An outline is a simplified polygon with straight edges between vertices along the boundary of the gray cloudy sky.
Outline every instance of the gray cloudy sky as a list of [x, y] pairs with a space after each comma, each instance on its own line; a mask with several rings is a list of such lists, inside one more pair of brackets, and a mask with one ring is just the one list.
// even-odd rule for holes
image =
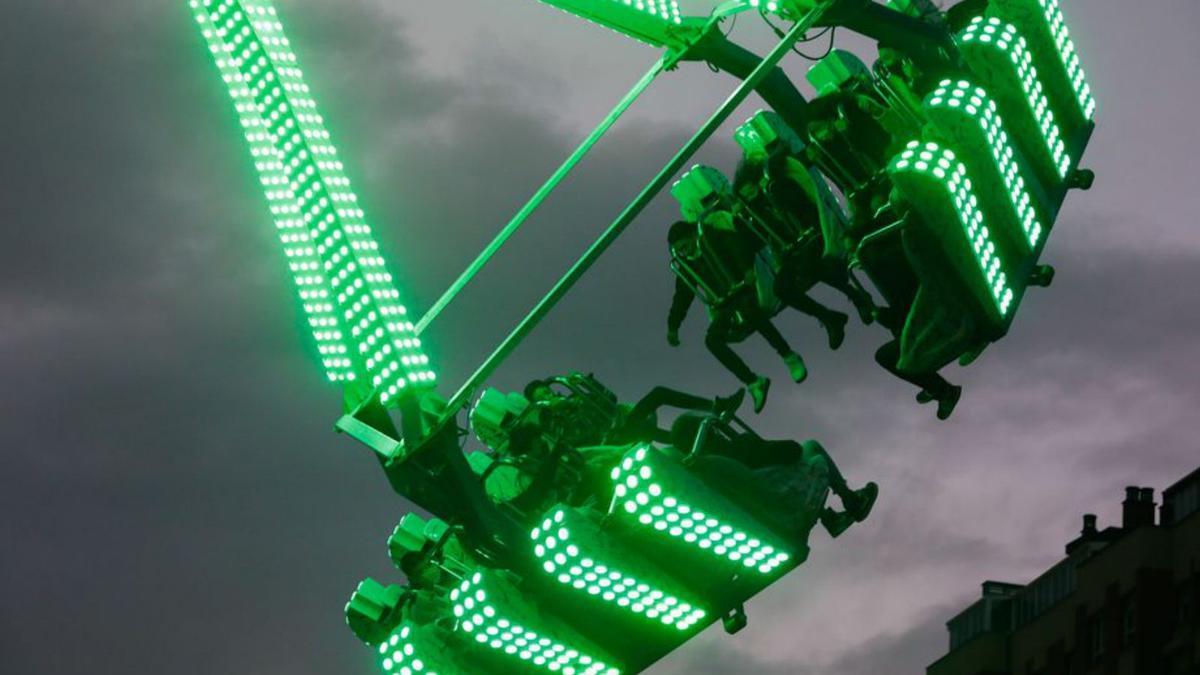
[[[372, 674], [371, 656], [345, 630], [339, 610], [358, 578], [392, 578], [383, 541], [404, 510], [365, 451], [331, 432], [339, 395], [321, 381], [230, 106], [181, 1], [0, 0], [0, 603], [0, 673], [41, 675], [173, 672], [179, 674]], [[883, 332], [859, 328], [837, 354], [821, 351], [819, 331], [794, 317], [781, 320], [813, 367], [810, 382], [791, 389], [765, 349], [750, 352], [779, 381], [759, 425], [766, 435], [821, 438], [855, 479], [882, 483], [878, 514], [834, 544], [818, 533], [810, 562], [751, 605], [751, 628], [731, 639], [716, 628], [662, 663], [655, 673], [917, 673], [945, 647], [943, 622], [974, 596], [984, 578], [1024, 581], [1057, 559], [1085, 510], [1115, 520], [1122, 485], [1164, 486], [1198, 465], [1200, 237], [1195, 220], [1200, 5], [1193, 0], [1066, 0], [1065, 7], [1101, 105], [1101, 126], [1086, 162], [1100, 175], [1094, 191], [1071, 196], [1046, 255], [1060, 272], [1053, 289], [1031, 293], [1010, 336], [955, 379], [967, 387], [958, 413], [943, 424], [870, 360]], [[654, 57], [653, 51], [528, 0], [277, 0], [411, 305], [424, 309]], [[692, 64], [664, 81], [428, 336], [445, 383], [457, 383], [727, 93], [734, 82]], [[700, 322], [688, 323], [680, 351], [664, 345], [664, 319], [671, 283], [661, 253], [670, 204], [660, 199], [496, 377], [499, 386], [570, 368], [591, 369], [631, 399], [658, 382], [715, 394], [734, 384], [702, 351]], [[734, 150], [725, 132], [701, 156], [730, 167]], [[765, 32], [743, 19], [745, 39], [765, 52]], [[802, 80], [804, 63], [793, 57], [788, 70]]]

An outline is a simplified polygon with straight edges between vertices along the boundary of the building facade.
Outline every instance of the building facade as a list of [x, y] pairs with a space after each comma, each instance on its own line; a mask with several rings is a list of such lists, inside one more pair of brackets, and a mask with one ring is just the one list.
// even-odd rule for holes
[[949, 652], [927, 668], [927, 675], [1200, 675], [1200, 473], [1199, 469], [1164, 491], [1160, 508], [1152, 488], [1126, 487], [1121, 526], [1098, 529], [1095, 515], [1085, 515], [1080, 536], [1066, 545], [1066, 557], [1026, 585], [985, 581], [980, 599], [948, 622]]

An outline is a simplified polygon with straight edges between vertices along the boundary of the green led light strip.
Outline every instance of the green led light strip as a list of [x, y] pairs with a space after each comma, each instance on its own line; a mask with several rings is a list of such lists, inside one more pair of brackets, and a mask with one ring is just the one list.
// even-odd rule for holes
[[386, 267], [321, 117], [270, 0], [190, 0], [190, 6], [235, 102], [294, 275], [330, 379], [344, 382], [367, 376], [385, 403], [410, 384], [429, 385], [435, 378]]
[[650, 528], [711, 554], [768, 575], [792, 557], [781, 546], [768, 544], [767, 537], [754, 536], [748, 527], [740, 527], [726, 516], [700, 507], [685, 494], [674, 494], [656, 475], [658, 455], [644, 446], [623, 459], [610, 473], [615, 483], [614, 498], [617, 513], [634, 520], [641, 526]]
[[704, 610], [650, 585], [622, 571], [613, 568], [610, 561], [596, 560], [579, 547], [584, 542], [572, 540], [573, 522], [561, 507], [530, 534], [535, 544], [535, 553], [546, 573], [555, 577], [560, 583], [604, 600], [636, 614], [682, 631], [688, 629], [705, 618], [707, 614]]
[[949, 109], [965, 114], [976, 122], [986, 142], [996, 169], [1002, 178], [1012, 209], [1012, 216], [1024, 231], [1030, 251], [1035, 250], [1041, 242], [1043, 229], [1015, 156], [996, 104], [985, 90], [966, 81], [953, 82], [947, 79], [942, 81], [939, 86], [926, 100], [926, 107], [932, 109]]
[[911, 141], [903, 152], [894, 158], [888, 173], [895, 174], [906, 172], [932, 179], [943, 189], [952, 204], [973, 251], [980, 272], [986, 280], [996, 307], [1001, 316], [1006, 316], [1014, 297], [1014, 292], [1009, 286], [1000, 256], [988, 230], [983, 212], [978, 208], [978, 201], [966, 168], [950, 149], [944, 149], [932, 142], [923, 145], [918, 141]]
[[1061, 10], [1058, 0], [1038, 0], [1051, 33], [1064, 68], [1075, 92], [1081, 113], [1088, 120], [1093, 120], [1097, 105], [1088, 83], [1073, 41], [1070, 37], [1069, 30], [1066, 25], [1065, 18]]
[[679, 27], [685, 23], [677, 0], [541, 0], [546, 4], [633, 38], [658, 46], [673, 42]]
[[1065, 179], [1072, 160], [1066, 150], [1060, 128], [1056, 122], [1029, 50], [1024, 39], [1012, 24], [1007, 24], [995, 18], [976, 17], [959, 36], [959, 41], [965, 51], [978, 47], [997, 50], [1004, 55], [1004, 60], [1010, 64], [1022, 86], [1029, 107], [1033, 114], [1059, 177]]
[[459, 628], [472, 635], [477, 642], [543, 670], [581, 675], [620, 675], [620, 671], [570, 646], [541, 635], [506, 618], [489, 600], [484, 573], [476, 572], [451, 592], [454, 615], [460, 619]]
[[426, 649], [421, 649], [415, 640], [418, 633], [407, 624], [402, 624], [378, 649], [382, 662], [383, 669], [390, 674], [401, 675], [439, 675], [439, 670], [450, 675], [450, 671], [434, 664], [429, 659], [439, 656]]

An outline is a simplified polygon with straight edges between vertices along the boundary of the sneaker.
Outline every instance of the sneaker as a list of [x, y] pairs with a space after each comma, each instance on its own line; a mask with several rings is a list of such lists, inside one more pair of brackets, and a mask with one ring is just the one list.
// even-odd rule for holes
[[953, 412], [961, 396], [962, 391], [962, 387], [952, 385], [949, 390], [944, 396], [937, 399], [938, 403], [937, 418], [940, 420], [945, 420], [949, 418]]
[[877, 499], [879, 493], [879, 489], [877, 484], [873, 482], [869, 482], [862, 488], [853, 492], [853, 496], [848, 500], [843, 500], [844, 506], [848, 514], [852, 517], [855, 522], [862, 522], [868, 517]]
[[714, 402], [713, 407], [713, 411], [718, 417], [723, 419], [733, 416], [743, 403], [747, 391], [744, 388], [727, 397], [718, 397]]
[[845, 337], [845, 329], [848, 322], [848, 316], [839, 312], [835, 312], [829, 318], [822, 322], [828, 336], [829, 344], [831, 350], [836, 350], [843, 344]]
[[877, 309], [874, 304], [873, 300], [868, 293], [860, 291], [853, 294], [852, 300], [860, 319], [864, 325], [870, 325], [875, 321]]
[[756, 414], [761, 412], [765, 405], [770, 385], [770, 379], [761, 376], [747, 387], [752, 398], [753, 404], [753, 409]]
[[924, 389], [916, 394], [916, 401], [920, 404], [926, 404], [931, 402], [935, 400], [936, 398], [933, 393], [926, 389]]
[[978, 359], [979, 357], [989, 345], [990, 343], [986, 342], [982, 342], [970, 348], [960, 356], [958, 362], [960, 366], [964, 367], [968, 366]]
[[848, 512], [836, 512], [831, 509], [826, 509], [821, 516], [820, 521], [832, 538], [837, 538], [856, 522]]
[[794, 382], [799, 383], [803, 382], [807, 378], [808, 372], [806, 366], [801, 356], [795, 353], [791, 353], [784, 357], [784, 361], [788, 368], [791, 377]]

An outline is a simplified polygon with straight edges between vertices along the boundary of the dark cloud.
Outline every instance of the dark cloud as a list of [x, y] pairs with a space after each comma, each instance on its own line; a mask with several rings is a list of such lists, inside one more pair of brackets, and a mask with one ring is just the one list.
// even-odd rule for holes
[[[359, 577], [391, 577], [382, 541], [406, 506], [388, 491], [368, 453], [330, 431], [340, 401], [319, 379], [228, 102], [180, 3], [139, 2], [119, 9], [59, 1], [11, 4], [0, 27], [0, 232], [0, 380], [5, 383], [0, 429], [0, 671], [16, 673], [373, 673], [370, 657], [345, 632], [339, 610]], [[967, 386], [961, 409], [947, 424], [911, 401], [912, 389], [876, 369], [868, 355], [883, 338], [879, 329], [859, 329], [838, 354], [824, 352], [819, 330], [798, 316], [780, 318], [790, 338], [810, 356], [812, 381], [797, 389], [779, 384], [759, 424], [766, 435], [821, 437], [854, 480], [877, 479], [884, 488], [877, 515], [835, 542], [819, 534], [809, 563], [751, 604], [751, 627], [733, 638], [712, 630], [656, 668], [659, 673], [833, 673], [916, 672], [945, 646], [940, 626], [990, 578], [1024, 581], [1055, 560], [1086, 510], [1111, 520], [1123, 484], [1163, 485], [1195, 466], [1200, 245], [1191, 223], [1190, 160], [1200, 146], [1185, 106], [1147, 105], [1200, 62], [1190, 35], [1199, 19], [1193, 2], [1175, 0], [1158, 9], [1105, 1], [1069, 8], [1108, 122], [1095, 143], [1096, 190], [1072, 197], [1047, 254], [1060, 271], [1054, 288], [1030, 295], [1010, 336], [954, 378]], [[428, 5], [428, 15], [382, 0], [334, 3], [292, 0], [287, 21], [368, 209], [415, 309], [428, 306], [651, 58], [651, 53], [526, 2], [498, 8], [482, 0]], [[694, 66], [665, 83], [587, 162], [432, 330], [429, 338], [447, 387], [458, 383], [658, 168], [731, 85]], [[679, 351], [662, 340], [670, 288], [661, 243], [671, 204], [659, 199], [497, 375], [497, 386], [517, 386], [530, 376], [572, 368], [592, 369], [629, 399], [659, 382], [716, 395], [734, 386], [703, 351], [698, 317], [687, 325]], [[725, 132], [701, 157], [729, 167], [734, 152]], [[781, 379], [774, 355], [752, 340], [746, 355]], [[1157, 37], [1155, 49], [1104, 49]]]

